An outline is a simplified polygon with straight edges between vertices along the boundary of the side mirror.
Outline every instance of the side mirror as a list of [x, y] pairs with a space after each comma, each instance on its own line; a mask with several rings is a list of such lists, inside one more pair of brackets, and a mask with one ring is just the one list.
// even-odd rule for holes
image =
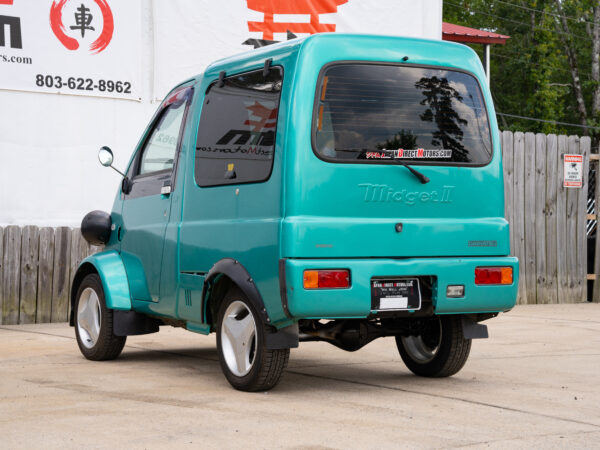
[[106, 167], [110, 167], [118, 173], [123, 177], [124, 181], [128, 181], [127, 176], [117, 169], [112, 165], [113, 161], [113, 154], [111, 148], [104, 146], [99, 149], [98, 158], [101, 164]]
[[98, 157], [98, 158], [100, 162], [103, 166], [108, 167], [112, 166], [113, 160], [113, 155], [112, 151], [109, 147], [105, 146], [104, 146], [99, 150]]

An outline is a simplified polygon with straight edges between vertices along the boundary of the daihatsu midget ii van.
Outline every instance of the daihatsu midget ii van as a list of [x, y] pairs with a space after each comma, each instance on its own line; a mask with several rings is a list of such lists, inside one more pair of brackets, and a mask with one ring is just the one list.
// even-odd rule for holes
[[[82, 233], [92, 244], [105, 244], [105, 250], [82, 261], [73, 280], [71, 320], [81, 352], [91, 361], [117, 358], [128, 336], [155, 332], [164, 324], [203, 334], [216, 332], [218, 352], [224, 374], [233, 387], [245, 391], [268, 390], [277, 384], [288, 362], [289, 350], [304, 341], [324, 341], [353, 352], [375, 339], [393, 335], [401, 358], [413, 373], [431, 378], [455, 375], [466, 363], [473, 338], [487, 337], [487, 327], [479, 323], [513, 307], [517, 296], [518, 260], [509, 255], [509, 226], [504, 217], [503, 180], [499, 134], [490, 94], [478, 56], [468, 47], [448, 42], [393, 37], [323, 34], [272, 45], [215, 62], [205, 73], [176, 86], [159, 107], [129, 163], [110, 214], [94, 211], [83, 218]], [[105, 166], [112, 165], [112, 152], [105, 146], [98, 155]]]

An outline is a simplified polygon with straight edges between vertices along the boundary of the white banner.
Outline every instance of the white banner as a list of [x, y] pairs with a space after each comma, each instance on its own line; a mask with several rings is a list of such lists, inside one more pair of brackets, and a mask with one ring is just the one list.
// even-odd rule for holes
[[0, 0], [0, 89], [131, 99], [141, 100], [141, 0], [34, 0]]
[[437, 39], [441, 39], [442, 17], [442, 0], [229, 0], [222, 2], [211, 0], [155, 0], [154, 5], [155, 37], [155, 96], [160, 100], [174, 84], [203, 71], [206, 66], [216, 60], [233, 54], [251, 50], [252, 46], [242, 45], [247, 39], [286, 40], [287, 29], [299, 37], [320, 32], [332, 32], [380, 34]]

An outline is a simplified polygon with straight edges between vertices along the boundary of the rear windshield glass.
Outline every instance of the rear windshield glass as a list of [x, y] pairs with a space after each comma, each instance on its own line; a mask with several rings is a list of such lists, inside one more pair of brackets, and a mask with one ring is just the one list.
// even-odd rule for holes
[[318, 89], [313, 131], [315, 150], [323, 159], [341, 162], [374, 162], [383, 163], [396, 159], [419, 164], [459, 164], [482, 165], [489, 162], [492, 156], [490, 130], [486, 110], [479, 85], [474, 77], [462, 72], [432, 68], [367, 64], [345, 64], [328, 67], [321, 78]]

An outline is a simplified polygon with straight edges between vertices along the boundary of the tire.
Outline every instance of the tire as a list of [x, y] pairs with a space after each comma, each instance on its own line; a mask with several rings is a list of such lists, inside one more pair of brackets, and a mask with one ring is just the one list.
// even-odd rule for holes
[[217, 328], [217, 345], [220, 363], [223, 373], [231, 385], [236, 389], [249, 392], [269, 390], [278, 383], [289, 359], [289, 349], [279, 349], [275, 350], [267, 349], [265, 345], [265, 335], [268, 327], [262, 323], [256, 310], [249, 300], [236, 286], [228, 291], [223, 300], [219, 310]]
[[471, 339], [465, 339], [463, 335], [461, 316], [435, 316], [426, 326], [422, 335], [405, 337], [396, 335], [396, 342], [401, 358], [409, 369], [416, 375], [427, 377], [449, 377], [460, 371], [467, 361], [471, 347]]
[[101, 280], [97, 274], [89, 274], [82, 281], [78, 290], [74, 309], [76, 339], [81, 352], [87, 359], [97, 361], [114, 359], [118, 357], [126, 343], [126, 337], [115, 336], [113, 332], [113, 311], [107, 308]]

